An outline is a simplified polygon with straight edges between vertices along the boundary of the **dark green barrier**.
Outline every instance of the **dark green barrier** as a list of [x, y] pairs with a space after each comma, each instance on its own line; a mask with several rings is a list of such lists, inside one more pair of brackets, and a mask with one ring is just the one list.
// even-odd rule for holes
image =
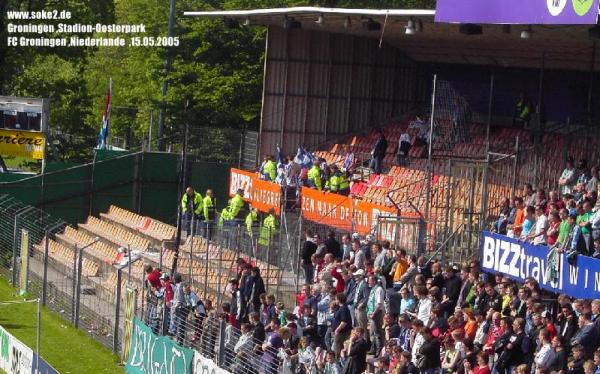
[[127, 373], [136, 374], [154, 373], [175, 374], [192, 374], [193, 350], [179, 346], [174, 341], [167, 337], [156, 335], [136, 317], [134, 319], [131, 344], [129, 352], [129, 357], [125, 366]]
[[[43, 175], [27, 176], [12, 174], [0, 174], [0, 193], [6, 193], [27, 204], [42, 208], [55, 217], [59, 217], [71, 223], [84, 222], [90, 213], [96, 215], [107, 210], [111, 204], [169, 223], [175, 223], [179, 198], [178, 194], [180, 163], [180, 155], [171, 153], [154, 153], [98, 152], [95, 163], [75, 166], [67, 164], [56, 165], [55, 171], [48, 172]], [[219, 209], [227, 204], [229, 165], [203, 162], [189, 162], [188, 167], [188, 179], [193, 186], [204, 195], [207, 188], [213, 189], [217, 198], [217, 205]]]

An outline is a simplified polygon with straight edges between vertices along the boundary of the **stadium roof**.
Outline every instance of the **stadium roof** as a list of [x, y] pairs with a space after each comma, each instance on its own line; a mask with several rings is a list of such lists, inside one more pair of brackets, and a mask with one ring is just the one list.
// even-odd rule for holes
[[[542, 66], [551, 69], [559, 69], [589, 71], [593, 61], [592, 55], [596, 53], [594, 40], [588, 36], [589, 26], [541, 25], [482, 25], [482, 35], [467, 35], [459, 32], [459, 24], [434, 23], [435, 10], [393, 9], [352, 9], [309, 7], [262, 9], [246, 10], [185, 12], [184, 16], [222, 18], [234, 18], [241, 24], [248, 20], [249, 24], [282, 27], [286, 16], [302, 23], [302, 29], [335, 33], [342, 33], [379, 39], [383, 36], [383, 42], [398, 48], [415, 60], [424, 62], [470, 64], [503, 67], [523, 67], [538, 68]], [[421, 31], [410, 35], [406, 34], [407, 23], [410, 19], [422, 26]], [[369, 18], [381, 24], [381, 31], [368, 31], [363, 25]], [[521, 34], [525, 29], [530, 31], [528, 39], [521, 38]], [[322, 23], [314, 22], [321, 17]], [[597, 62], [594, 69], [599, 70]]]

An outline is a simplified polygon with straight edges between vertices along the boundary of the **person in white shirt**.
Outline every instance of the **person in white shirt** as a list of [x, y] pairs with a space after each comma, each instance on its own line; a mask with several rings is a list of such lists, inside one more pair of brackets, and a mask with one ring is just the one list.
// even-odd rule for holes
[[418, 320], [422, 321], [425, 326], [427, 326], [429, 322], [431, 311], [432, 306], [432, 302], [429, 296], [428, 291], [426, 287], [419, 287], [416, 292], [419, 299], [418, 304], [417, 313], [409, 312], [405, 312]]
[[546, 236], [549, 224], [547, 218], [544, 214], [543, 206], [536, 206], [536, 220], [534, 228], [530, 232], [526, 239], [529, 242], [531, 242], [535, 245], [545, 245], [546, 241]]
[[412, 360], [413, 364], [417, 365], [417, 354], [425, 341], [423, 337], [420, 333], [420, 331], [424, 326], [423, 321], [417, 319], [413, 321], [410, 342], [412, 356]]
[[540, 348], [536, 354], [534, 359], [537, 369], [543, 368], [547, 369], [553, 358], [555, 354], [554, 350], [551, 344], [551, 340], [549, 332], [545, 329], [542, 329], [539, 334]]

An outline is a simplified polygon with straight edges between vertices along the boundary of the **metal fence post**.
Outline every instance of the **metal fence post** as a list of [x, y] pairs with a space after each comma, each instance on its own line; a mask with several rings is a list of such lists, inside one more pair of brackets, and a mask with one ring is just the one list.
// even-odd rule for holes
[[42, 303], [45, 307], [46, 304], [47, 298], [47, 284], [48, 266], [49, 244], [49, 231], [51, 230], [46, 230], [45, 237], [44, 253], [43, 262], [43, 271], [42, 294]]
[[77, 259], [77, 265], [76, 288], [76, 292], [75, 296], [76, 300], [75, 305], [75, 320], [74, 324], [77, 329], [79, 327], [79, 323], [81, 295], [81, 280], [82, 270], [83, 252], [82, 248], [78, 248], [78, 252], [76, 253]]
[[78, 257], [77, 255], [79, 251], [79, 249], [77, 244], [75, 244], [73, 260], [73, 264], [72, 285], [72, 296], [71, 294], [72, 300], [71, 317], [71, 321], [75, 326], [75, 317], [76, 303], [77, 281], [77, 269]]
[[225, 321], [221, 320], [219, 320], [219, 328], [218, 343], [218, 347], [217, 364], [219, 367], [223, 367], [223, 358], [225, 343], [224, 339], [226, 326], [225, 325]]
[[114, 354], [118, 353], [119, 326], [120, 320], [121, 297], [122, 275], [122, 268], [118, 268], [117, 273], [116, 297], [115, 316], [114, 322], [113, 341], [113, 345], [112, 349]]
[[[210, 245], [208, 237], [206, 240], [206, 251], [205, 262], [204, 267], [205, 265], [204, 274], [204, 298], [208, 298], [208, 292], [209, 272], [209, 267], [210, 255], [209, 253]], [[207, 231], [209, 228], [209, 223], [207, 220]]]
[[29, 206], [17, 211], [15, 216], [14, 225], [14, 230], [13, 247], [12, 270], [12, 284], [15, 288], [17, 281], [17, 275], [18, 269], [17, 271], [18, 264], [17, 262], [18, 244], [21, 240], [18, 240], [19, 230], [19, 226], [18, 224], [20, 215], [34, 208]]
[[[267, 254], [267, 260], [266, 258], [267, 266], [266, 283], [265, 288], [268, 292], [270, 281], [270, 271], [271, 251], [272, 245], [271, 240], [268, 241]], [[271, 232], [271, 228], [269, 228], [269, 240], [270, 238]], [[260, 231], [259, 233], [259, 239], [260, 237]]]
[[194, 286], [193, 285], [192, 268], [193, 256], [193, 252], [194, 236], [196, 233], [196, 223], [194, 218], [196, 214], [192, 213], [191, 224], [190, 232], [191, 232], [190, 242], [188, 272], [189, 279], [190, 285]]

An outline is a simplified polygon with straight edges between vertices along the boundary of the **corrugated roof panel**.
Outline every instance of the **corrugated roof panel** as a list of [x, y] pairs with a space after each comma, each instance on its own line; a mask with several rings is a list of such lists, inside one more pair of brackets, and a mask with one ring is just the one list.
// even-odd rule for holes
[[283, 94], [285, 86], [286, 67], [286, 63], [283, 61], [268, 61], [267, 66], [268, 73], [265, 80], [265, 87], [266, 93], [271, 94]]
[[286, 47], [286, 32], [283, 28], [277, 27], [268, 27], [268, 45], [267, 49], [268, 59], [277, 59], [281, 60], [285, 59]]

